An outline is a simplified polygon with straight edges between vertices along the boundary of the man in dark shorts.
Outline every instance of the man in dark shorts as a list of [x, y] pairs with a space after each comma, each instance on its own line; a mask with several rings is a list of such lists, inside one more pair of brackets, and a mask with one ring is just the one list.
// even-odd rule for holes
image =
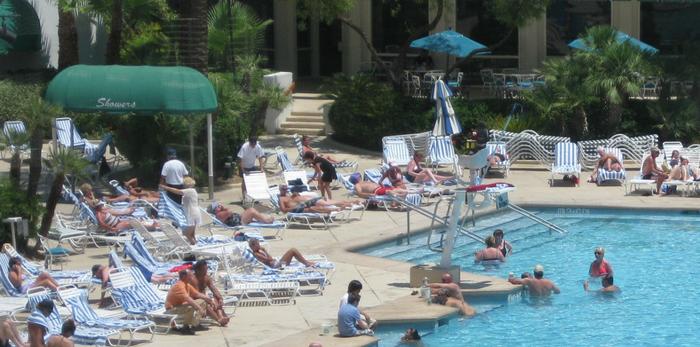
[[643, 163], [642, 168], [642, 179], [649, 180], [655, 180], [657, 185], [656, 194], [660, 194], [662, 183], [669, 177], [656, 165], [656, 159], [660, 153], [659, 149], [655, 147], [650, 149], [650, 155], [646, 157]]
[[[239, 171], [239, 175], [243, 178], [243, 175], [255, 171], [260, 171], [264, 166], [264, 151], [257, 141], [257, 137], [253, 136], [250, 136], [248, 141], [242, 145], [237, 155], [237, 159]], [[243, 197], [245, 197], [246, 188], [244, 181], [241, 185]], [[255, 165], [257, 159], [259, 166]]]
[[242, 214], [235, 213], [224, 206], [214, 201], [207, 209], [207, 213], [214, 214], [217, 219], [228, 226], [235, 227], [242, 225], [246, 225], [254, 221], [263, 224], [272, 224], [274, 221], [274, 216], [272, 216], [261, 213], [252, 207], [244, 210]]
[[319, 197], [312, 197], [301, 195], [297, 192], [289, 192], [288, 186], [284, 185], [279, 185], [280, 197], [280, 211], [287, 213], [302, 213], [306, 212], [313, 213], [326, 213], [338, 211], [344, 208], [350, 208], [354, 205], [362, 204], [360, 200], [344, 200], [340, 201], [330, 200], [325, 200]]

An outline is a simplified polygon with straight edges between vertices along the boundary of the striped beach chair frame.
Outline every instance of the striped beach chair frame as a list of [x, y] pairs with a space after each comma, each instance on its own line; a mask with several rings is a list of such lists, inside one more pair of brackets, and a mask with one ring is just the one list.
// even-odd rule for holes
[[[609, 171], [604, 168], [598, 168], [597, 179], [597, 185], [606, 185], [611, 183], [615, 183], [623, 185], [626, 178], [626, 175], [623, 164], [623, 168], [619, 172], [612, 170]], [[604, 151], [613, 155], [621, 162], [619, 163], [624, 163], [624, 158], [622, 153], [619, 149], [615, 148], [604, 148]]]
[[457, 164], [458, 160], [453, 145], [451, 136], [431, 136], [429, 139], [429, 149], [426, 158], [429, 165], [435, 168], [441, 165], [447, 165], [451, 167], [452, 172], [456, 175], [461, 174], [461, 170]]
[[576, 176], [580, 178], [581, 170], [581, 165], [579, 161], [579, 151], [577, 143], [563, 142], [564, 143], [559, 143], [555, 146], [554, 161], [551, 166], [551, 176], [550, 185], [554, 184], [555, 174], [563, 175]]

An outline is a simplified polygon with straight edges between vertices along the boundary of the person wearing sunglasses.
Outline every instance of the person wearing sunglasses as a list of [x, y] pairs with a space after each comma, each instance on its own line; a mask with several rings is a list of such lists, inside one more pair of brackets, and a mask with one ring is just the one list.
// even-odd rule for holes
[[603, 247], [597, 247], [594, 252], [595, 260], [591, 264], [589, 270], [589, 276], [595, 278], [603, 277], [604, 278], [613, 277], [613, 270], [611, 265], [604, 258], [605, 251]]

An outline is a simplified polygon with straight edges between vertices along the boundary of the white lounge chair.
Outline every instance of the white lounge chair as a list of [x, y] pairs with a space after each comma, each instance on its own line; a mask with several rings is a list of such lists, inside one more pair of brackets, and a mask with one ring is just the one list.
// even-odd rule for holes
[[260, 172], [260, 173], [255, 172], [255, 173], [244, 174], [243, 179], [246, 187], [246, 191], [244, 201], [248, 199], [251, 203], [251, 205], [261, 201], [270, 201], [271, 197], [268, 191], [269, 185], [265, 173]]
[[25, 142], [26, 143], [19, 143], [18, 135], [23, 135], [27, 134], [27, 131], [25, 125], [22, 121], [6, 121], [3, 125], [3, 132], [6, 139], [8, 143], [9, 147], [11, 153], [19, 153], [20, 156], [29, 157], [30, 151], [29, 144]]
[[64, 117], [54, 119], [54, 126], [58, 143], [65, 148], [69, 148], [78, 149], [82, 151], [86, 157], [90, 157], [97, 148], [98, 147], [82, 137], [75, 126], [71, 118]]
[[642, 179], [643, 175], [642, 171], [643, 167], [643, 163], [648, 159], [645, 157], [642, 162], [642, 164], [640, 167], [639, 174], [635, 177], [631, 179], [626, 180], [625, 185], [625, 194], [628, 195], [635, 191], [640, 189], [642, 187], [650, 188], [649, 189], [652, 194], [656, 191], [656, 180], [652, 179]]
[[554, 184], [555, 174], [569, 176], [575, 176], [580, 179], [581, 171], [581, 165], [579, 161], [579, 150], [577, 144], [565, 142], [556, 144], [554, 155], [554, 162], [551, 167], [551, 175], [550, 186]]
[[405, 140], [401, 137], [388, 137], [383, 139], [383, 158], [384, 162], [388, 164], [393, 162], [397, 165], [402, 166], [406, 166], [412, 159], [408, 146]]

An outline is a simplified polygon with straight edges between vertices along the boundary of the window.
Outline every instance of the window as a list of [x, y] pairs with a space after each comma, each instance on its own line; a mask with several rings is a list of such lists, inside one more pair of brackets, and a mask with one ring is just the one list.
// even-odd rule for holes
[[643, 2], [641, 5], [641, 40], [651, 45], [660, 50], [660, 54], [669, 55], [679, 55], [684, 53], [689, 45], [693, 44], [697, 45], [700, 41], [700, 27], [698, 24], [698, 18], [700, 18], [700, 4], [696, 3], [655, 3]]
[[[372, 0], [372, 43], [378, 52], [397, 53], [409, 37], [417, 30], [426, 26], [429, 22], [428, 14], [429, 10], [427, 1], [416, 2], [412, 1], [386, 0]], [[429, 32], [421, 32], [418, 38], [427, 36]]]
[[552, 56], [559, 56], [567, 54], [569, 51], [568, 43], [576, 39], [590, 27], [598, 25], [610, 25], [611, 21], [611, 6], [609, 1], [571, 0], [553, 0], [547, 11], [547, 55]]

